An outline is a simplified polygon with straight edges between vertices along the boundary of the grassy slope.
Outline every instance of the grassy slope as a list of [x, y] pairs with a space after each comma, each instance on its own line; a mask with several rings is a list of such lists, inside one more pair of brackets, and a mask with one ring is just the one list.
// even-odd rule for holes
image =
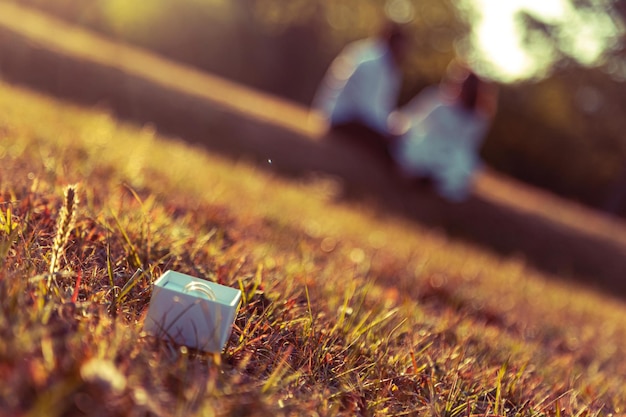
[[408, 188], [383, 169], [361, 169], [373, 163], [372, 156], [346, 145], [327, 140], [315, 140], [321, 125], [310, 118], [306, 109], [169, 61], [145, 51], [119, 44], [25, 8], [0, 1], [0, 71], [7, 78], [85, 103], [104, 103], [116, 113], [132, 120], [154, 123], [159, 131], [170, 132], [189, 141], [197, 141], [210, 148], [237, 157], [243, 155], [264, 164], [271, 158], [273, 170], [301, 176], [314, 172], [322, 172], [342, 178], [346, 195], [354, 194], [376, 199], [392, 210], [425, 224], [442, 228], [447, 233], [505, 253], [520, 253], [530, 264], [551, 272], [579, 276], [599, 287], [626, 296], [626, 283], [622, 280], [626, 269], [626, 226], [599, 214], [502, 178], [491, 172], [479, 177], [471, 200], [465, 204], [454, 206], [445, 204], [428, 193]]
[[[152, 131], [123, 125], [104, 113], [82, 110], [4, 85], [0, 86], [0, 208], [5, 217], [0, 223], [0, 379], [0, 414], [11, 415], [80, 415], [82, 409], [100, 415], [239, 415], [394, 415], [417, 412], [428, 415], [603, 415], [622, 412], [626, 406], [624, 306], [620, 302], [569, 286], [532, 270], [519, 259], [504, 259], [405, 221], [390, 218], [371, 209], [333, 203], [336, 184], [326, 179], [294, 184], [242, 164], [229, 163], [182, 144], [155, 136]], [[245, 299], [228, 346], [221, 356], [208, 356], [159, 343], [140, 332], [150, 293], [150, 282], [168, 268], [243, 288]], [[45, 291], [51, 248], [65, 184], [80, 182], [78, 219], [63, 254], [55, 291]], [[145, 270], [126, 297], [118, 299], [119, 290], [140, 266]]]

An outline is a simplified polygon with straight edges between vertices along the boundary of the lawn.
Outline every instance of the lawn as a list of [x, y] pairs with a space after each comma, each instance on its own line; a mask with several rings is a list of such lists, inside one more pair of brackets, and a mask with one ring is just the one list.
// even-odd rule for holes
[[[626, 409], [626, 309], [621, 300], [575, 285], [568, 277], [543, 274], [519, 257], [504, 257], [431, 228], [388, 214], [378, 207], [337, 199], [342, 184], [323, 175], [293, 181], [241, 161], [224, 160], [174, 138], [161, 137], [151, 126], [126, 125], [101, 109], [85, 109], [3, 84], [0, 89], [0, 373], [0, 414], [8, 416], [158, 416], [367, 415], [500, 416], [621, 415]], [[161, 341], [141, 332], [154, 281], [168, 268], [243, 290], [243, 300], [229, 341], [222, 354], [207, 354]]]

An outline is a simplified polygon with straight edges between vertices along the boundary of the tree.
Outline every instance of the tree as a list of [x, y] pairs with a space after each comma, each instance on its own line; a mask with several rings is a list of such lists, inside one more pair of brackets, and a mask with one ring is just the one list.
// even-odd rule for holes
[[606, 0], [533, 1], [463, 0], [459, 6], [465, 20], [471, 28], [466, 40], [471, 58], [489, 76], [504, 82], [542, 79], [550, 75], [554, 69], [567, 65], [590, 67], [603, 66], [610, 72], [615, 65], [613, 60], [623, 51], [624, 22], [623, 1], [617, 3]]

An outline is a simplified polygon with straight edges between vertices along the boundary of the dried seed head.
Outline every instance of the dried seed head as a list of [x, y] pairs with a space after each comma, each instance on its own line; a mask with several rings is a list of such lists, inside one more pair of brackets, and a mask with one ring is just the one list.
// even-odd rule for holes
[[59, 268], [60, 258], [67, 243], [68, 242], [70, 233], [75, 223], [78, 203], [77, 189], [78, 185], [74, 184], [66, 187], [64, 194], [64, 203], [59, 214], [57, 225], [57, 229], [55, 237], [53, 241], [51, 258], [50, 263], [50, 274], [57, 272]]

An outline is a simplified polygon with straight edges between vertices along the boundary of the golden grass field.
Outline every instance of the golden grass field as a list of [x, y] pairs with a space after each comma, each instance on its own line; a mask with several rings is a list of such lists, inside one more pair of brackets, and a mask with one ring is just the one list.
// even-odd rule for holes
[[[183, 143], [156, 135], [153, 130], [126, 125], [102, 111], [84, 109], [2, 84], [0, 96], [1, 259], [0, 374], [5, 382], [0, 389], [0, 407], [3, 415], [491, 415], [618, 415], [626, 405], [624, 354], [626, 308], [621, 301], [533, 269], [520, 258], [502, 256], [368, 206], [334, 200], [338, 184], [327, 179], [292, 181], [242, 163], [230, 162]], [[162, 343], [141, 333], [152, 281], [168, 268], [244, 289], [244, 301], [227, 347], [221, 355], [207, 355]], [[66, 184], [79, 184], [75, 224], [63, 248], [51, 290], [47, 289], [53, 243]], [[127, 282], [139, 267], [147, 271], [128, 286]], [[119, 298], [123, 286], [131, 291]]]
[[[422, 190], [413, 195], [393, 194], [407, 190], [391, 187], [392, 202], [371, 197], [346, 198], [351, 177], [324, 174], [285, 176], [284, 169], [208, 152], [205, 147], [158, 133], [154, 126], [128, 123], [99, 107], [74, 105], [5, 83], [0, 84], [0, 373], [0, 416], [201, 416], [330, 415], [537, 416], [624, 416], [626, 404], [626, 332], [623, 277], [624, 224], [490, 173], [478, 180], [476, 195], [467, 205], [450, 206]], [[165, 343], [143, 333], [142, 328], [154, 280], [168, 268], [243, 290], [244, 297], [229, 341], [222, 354], [210, 355]], [[340, 160], [350, 149], [325, 143], [305, 149]], [[231, 140], [233, 132], [219, 130], [203, 132], [211, 144]], [[70, 184], [77, 184], [77, 203], [63, 196]], [[373, 171], [383, 189], [390, 179]], [[62, 221], [64, 206], [74, 221]]]
[[533, 266], [558, 275], [582, 277], [585, 283], [626, 296], [626, 283], [622, 278], [626, 270], [626, 228], [622, 222], [615, 221], [594, 211], [513, 181], [488, 170], [478, 177], [472, 199], [463, 205], [449, 205], [433, 197], [431, 193], [405, 186], [386, 170], [373, 168], [381, 162], [359, 148], [323, 138], [320, 120], [305, 108], [174, 62], [140, 49], [119, 43], [12, 3], [0, 2], [0, 71], [6, 80], [25, 85], [92, 107], [108, 109], [117, 117], [142, 125], [147, 123], [158, 130], [237, 160], [247, 160], [276, 173], [302, 179], [319, 175], [339, 180], [341, 186], [340, 199], [373, 200], [388, 211], [440, 230], [446, 234], [509, 256], [522, 257]]

